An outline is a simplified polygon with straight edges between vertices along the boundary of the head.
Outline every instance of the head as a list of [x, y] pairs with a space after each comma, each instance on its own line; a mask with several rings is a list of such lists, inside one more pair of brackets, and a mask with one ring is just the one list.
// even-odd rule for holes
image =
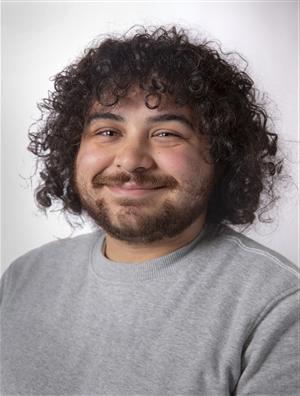
[[[44, 116], [38, 130], [30, 133], [29, 150], [39, 158], [42, 168], [40, 172], [41, 181], [36, 191], [36, 199], [41, 208], [50, 208], [55, 201], [61, 201], [63, 211], [78, 215], [87, 212], [99, 225], [120, 238], [131, 240], [143, 239], [148, 229], [148, 240], [175, 235], [200, 216], [205, 216], [206, 222], [217, 224], [250, 225], [267, 206], [263, 197], [269, 197], [268, 204], [274, 200], [273, 182], [282, 165], [276, 157], [278, 136], [269, 130], [267, 113], [257, 100], [257, 92], [250, 77], [207, 42], [193, 41], [183, 30], [159, 28], [150, 32], [144, 29], [119, 37], [109, 37], [93, 48], [87, 50], [82, 58], [55, 76], [54, 90], [40, 106]], [[131, 184], [131, 191], [124, 197], [117, 189]], [[180, 144], [169, 132], [184, 134]], [[155, 201], [155, 211], [151, 205]], [[123, 211], [116, 212], [117, 207]]]
[[206, 138], [198, 133], [197, 121], [192, 110], [187, 106], [177, 106], [172, 98], [164, 94], [161, 99], [160, 106], [154, 109], [145, 106], [145, 92], [138, 86], [132, 86], [124, 98], [120, 98], [117, 104], [110, 106], [104, 105], [96, 101], [92, 107], [86, 120], [80, 146], [75, 163], [74, 183], [83, 207], [96, 222], [100, 226], [115, 238], [136, 244], [153, 242], [175, 237], [180, 234], [197, 221], [196, 225], [199, 230], [206, 211], [208, 200], [214, 181], [214, 165], [210, 158], [208, 146]]

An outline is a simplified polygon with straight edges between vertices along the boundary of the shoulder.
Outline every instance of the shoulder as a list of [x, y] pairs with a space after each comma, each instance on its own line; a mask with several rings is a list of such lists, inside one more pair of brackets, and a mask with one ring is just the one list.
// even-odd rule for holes
[[55, 278], [70, 276], [79, 272], [81, 267], [84, 269], [87, 265], [91, 248], [102, 233], [100, 230], [95, 232], [74, 237], [70, 237], [53, 241], [31, 250], [13, 261], [3, 275], [1, 281], [1, 292], [6, 294], [13, 289], [16, 290], [30, 284], [43, 284]]
[[[217, 292], [223, 294], [229, 294], [259, 305], [265, 305], [298, 292], [300, 287], [299, 274], [299, 268], [285, 257], [253, 240], [244, 235], [233, 230], [228, 227], [224, 227], [221, 231], [210, 233], [204, 242], [197, 247], [197, 262], [196, 266], [199, 273], [204, 270], [207, 277], [215, 280], [221, 289]], [[201, 261], [201, 265], [197, 264]]]
[[207, 232], [206, 245], [207, 250], [215, 260], [230, 263], [238, 268], [251, 270], [256, 271], [279, 272], [293, 278], [298, 278], [300, 273], [299, 271], [299, 267], [285, 257], [271, 249], [240, 233], [228, 227], [223, 227], [217, 230], [213, 228]]
[[258, 270], [270, 274], [273, 272], [277, 274], [285, 275], [289, 278], [294, 279], [299, 279], [299, 268], [285, 257], [271, 249], [257, 242], [250, 238], [227, 227], [226, 227], [220, 236], [219, 240], [225, 252], [234, 255], [235, 260], [241, 265], [244, 261], [247, 267], [251, 266], [255, 272]]
[[74, 237], [69, 237], [52, 241], [41, 246], [31, 250], [18, 258], [10, 265], [9, 270], [16, 269], [23, 266], [29, 265], [35, 262], [43, 263], [43, 259], [47, 259], [47, 262], [60, 261], [65, 257], [67, 257], [70, 259], [73, 257], [77, 257], [88, 252], [92, 243], [101, 235], [101, 231], [96, 231], [91, 233], [81, 235]]

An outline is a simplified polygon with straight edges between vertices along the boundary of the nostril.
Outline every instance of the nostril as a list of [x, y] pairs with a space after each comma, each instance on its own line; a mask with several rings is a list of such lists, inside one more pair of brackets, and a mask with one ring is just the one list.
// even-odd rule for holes
[[[132, 172], [136, 172], [141, 173], [146, 171], [146, 168], [141, 166], [140, 166], [138, 167], [137, 167], [132, 170]], [[123, 165], [117, 164], [117, 168], [122, 168], [122, 166]]]
[[146, 171], [146, 168], [144, 167], [136, 167], [138, 168], [134, 169], [134, 173], [135, 172], [141, 173]]
[[115, 159], [115, 164], [118, 169], [123, 169], [127, 171], [128, 172], [134, 172], [141, 173], [146, 171], [153, 167], [154, 161], [152, 157], [149, 155], [140, 152], [136, 154], [132, 153], [123, 153], [122, 155], [118, 155]]

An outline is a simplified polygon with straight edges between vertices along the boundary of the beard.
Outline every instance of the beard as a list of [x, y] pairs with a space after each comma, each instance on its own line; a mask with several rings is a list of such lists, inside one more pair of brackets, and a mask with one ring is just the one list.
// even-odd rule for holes
[[[80, 186], [76, 182], [76, 189], [81, 201], [82, 208], [97, 225], [106, 231], [111, 237], [134, 244], [143, 244], [158, 241], [163, 239], [175, 237], [181, 233], [206, 212], [207, 204], [211, 189], [211, 178], [205, 177], [184, 187], [179, 186], [175, 178], [168, 176], [158, 178], [144, 174], [129, 175], [124, 173], [113, 176], [103, 176], [100, 174], [96, 175], [92, 181], [92, 189], [90, 193], [88, 188], [84, 186]], [[104, 198], [96, 198], [97, 192], [101, 192], [105, 185], [119, 186], [129, 181], [141, 185], [146, 184], [154, 186], [164, 186], [163, 195], [168, 188], [171, 195], [173, 193], [173, 198], [169, 197], [163, 201], [159, 198], [156, 204], [153, 199], [147, 198], [136, 199], [120, 198], [116, 201], [118, 205], [118, 209], [113, 209], [111, 204]], [[95, 189], [96, 195], [91, 194]]]

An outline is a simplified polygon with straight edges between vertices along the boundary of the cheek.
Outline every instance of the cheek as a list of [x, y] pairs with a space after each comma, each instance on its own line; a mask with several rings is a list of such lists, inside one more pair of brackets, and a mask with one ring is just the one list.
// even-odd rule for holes
[[102, 154], [96, 149], [90, 146], [82, 145], [79, 150], [76, 160], [76, 169], [79, 174], [85, 173], [86, 174], [92, 174], [95, 172], [99, 172], [105, 165], [107, 161], [107, 157], [103, 152]]
[[206, 162], [199, 154], [190, 150], [186, 150], [184, 151], [180, 151], [173, 153], [164, 153], [159, 157], [158, 161], [160, 169], [165, 173], [169, 174], [176, 178], [179, 182], [182, 181], [186, 181], [188, 182], [192, 179], [198, 179], [200, 175], [207, 176], [212, 175], [212, 166]]

